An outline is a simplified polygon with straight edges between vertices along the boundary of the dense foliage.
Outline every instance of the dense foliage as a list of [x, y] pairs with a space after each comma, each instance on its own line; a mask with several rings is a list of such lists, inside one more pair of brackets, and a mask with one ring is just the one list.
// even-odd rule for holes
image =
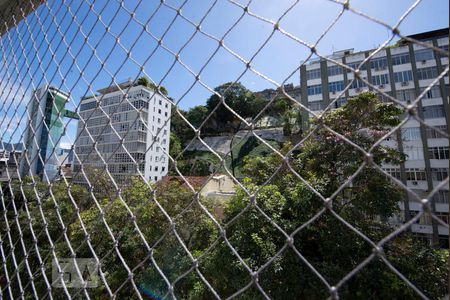
[[[274, 257], [272, 263], [261, 272], [258, 282], [271, 297], [279, 299], [305, 298], [310, 299], [323, 299], [330, 295], [326, 286], [303, 260], [307, 260], [323, 277], [330, 285], [335, 285], [373, 253], [371, 245], [338, 219], [337, 214], [373, 241], [377, 242], [394, 230], [385, 220], [398, 213], [398, 204], [402, 196], [398, 188], [369, 164], [364, 168], [349, 186], [336, 196], [329, 207], [309, 188], [305, 182], [326, 198], [331, 195], [366, 161], [364, 156], [344, 139], [332, 133], [322, 126], [311, 138], [294, 153], [289, 154], [289, 165], [299, 176], [294, 175], [283, 159], [276, 155], [247, 160], [245, 186], [251, 192], [257, 192], [255, 202], [268, 218], [264, 216], [256, 207], [252, 206], [227, 229], [227, 236], [241, 257], [252, 270], [258, 270]], [[315, 123], [325, 125], [367, 150], [393, 125], [398, 124], [401, 111], [393, 105], [382, 103], [372, 94], [367, 93], [349, 101], [345, 107], [329, 113]], [[420, 242], [405, 233], [386, 244], [382, 253], [393, 265], [431, 298], [442, 297], [445, 293], [448, 270], [446, 262], [447, 254]], [[345, 283], [339, 290], [340, 297], [346, 299], [371, 299], [375, 298], [406, 299], [417, 297], [415, 292], [389, 269], [378, 256]], [[223, 242], [212, 254], [204, 266], [220, 295], [229, 296], [251, 281], [250, 276]], [[227, 205], [224, 223], [230, 222], [250, 204], [250, 198], [242, 189]], [[397, 162], [404, 158], [398, 152], [379, 145], [372, 151], [374, 163]], [[277, 256], [278, 251], [286, 244], [286, 237], [271, 223], [269, 218], [289, 234], [300, 228], [302, 229], [294, 235], [293, 246]], [[244, 294], [243, 298], [253, 299], [262, 297], [255, 287]], [[326, 210], [306, 227], [301, 227], [322, 210]], [[287, 154], [291, 146], [287, 144], [283, 152]], [[269, 184], [263, 184], [274, 174]]]
[[[241, 162], [245, 189], [238, 188], [235, 196], [225, 204], [212, 203], [191, 191], [182, 181], [164, 181], [151, 187], [137, 178], [131, 178], [119, 192], [108, 183], [108, 177], [102, 172], [91, 170], [92, 190], [73, 184], [68, 188], [64, 182], [56, 182], [50, 185], [26, 177], [21, 184], [13, 182], [12, 188], [3, 186], [4, 213], [13, 221], [17, 213], [17, 224], [0, 224], [1, 236], [8, 239], [3, 245], [3, 251], [10, 252], [9, 244], [17, 245], [15, 260], [24, 261], [23, 247], [29, 250], [27, 261], [31, 270], [36, 273], [35, 288], [42, 297], [47, 291], [40, 269], [39, 258], [34, 249], [38, 248], [50, 277], [52, 257], [70, 257], [72, 250], [79, 257], [91, 257], [95, 254], [102, 262], [102, 269], [112, 291], [119, 299], [136, 297], [125, 263], [133, 274], [133, 281], [142, 293], [154, 298], [167, 296], [168, 286], [155, 264], [174, 287], [175, 296], [182, 299], [210, 299], [214, 297], [200, 278], [199, 271], [223, 299], [229, 297], [247, 285], [252, 286], [239, 297], [246, 300], [263, 298], [248, 272], [218, 232], [218, 227], [199, 205], [203, 205], [226, 230], [226, 237], [247, 266], [258, 273], [258, 283], [270, 297], [277, 299], [324, 299], [330, 295], [324, 280], [331, 286], [338, 285], [338, 295], [344, 299], [417, 299], [415, 292], [384, 263], [383, 259], [387, 260], [427, 296], [436, 299], [445, 296], [448, 273], [448, 251], [434, 250], [427, 244], [412, 238], [409, 233], [402, 233], [383, 245], [383, 252], [373, 252], [373, 246], [342, 221], [347, 222], [376, 244], [395, 229], [387, 220], [399, 212], [398, 203], [404, 197], [400, 189], [371, 164], [398, 163], [405, 158], [398, 151], [379, 145], [371, 151], [373, 157], [366, 157], [347, 140], [368, 151], [390, 126], [398, 124], [401, 111], [393, 105], [380, 102], [372, 93], [365, 93], [348, 101], [346, 105], [314, 121], [315, 130], [309, 139], [294, 151], [288, 142], [280, 151], [288, 160], [276, 155], [249, 155], [259, 146], [254, 139], [247, 140], [238, 152], [247, 158]], [[358, 170], [356, 177], [326, 205], [319, 194], [329, 198]], [[88, 290], [92, 298], [100, 299], [109, 295], [104, 287]], [[373, 259], [341, 284], [341, 280], [373, 254]], [[199, 258], [198, 269], [180, 242], [181, 240], [194, 258]], [[26, 266], [21, 264], [19, 274], [23, 279], [28, 278]], [[13, 261], [9, 256], [6, 267], [11, 275], [14, 269]], [[294, 235], [291, 245], [283, 232]], [[34, 246], [31, 224], [38, 239]], [[161, 211], [163, 207], [174, 223]], [[73, 250], [67, 247], [69, 239]], [[170, 139], [174, 145], [180, 141]], [[327, 127], [340, 134], [332, 133]]]
[[[230, 132], [234, 132], [239, 129], [241, 121], [236, 114], [237, 114], [242, 118], [252, 118], [264, 107], [265, 101], [257, 97], [249, 90], [239, 83], [233, 83], [229, 82], [215, 88], [215, 90], [221, 97], [216, 94], [213, 94], [207, 101], [206, 106], [209, 112], [213, 112], [213, 118], [210, 119], [209, 130], [217, 131], [220, 130], [222, 131], [227, 130]], [[221, 98], [223, 96], [223, 103]]]

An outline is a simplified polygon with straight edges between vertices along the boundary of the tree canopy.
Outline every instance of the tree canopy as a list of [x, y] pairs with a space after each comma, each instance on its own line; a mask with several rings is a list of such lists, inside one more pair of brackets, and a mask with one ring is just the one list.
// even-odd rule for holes
[[[310, 187], [325, 197], [331, 196], [366, 160], [363, 154], [339, 136], [320, 126], [309, 140], [294, 152], [288, 152], [293, 145], [285, 145], [281, 152], [289, 156], [290, 169], [285, 160], [276, 155], [248, 159], [244, 168], [247, 178], [244, 183], [247, 190], [256, 194], [255, 201], [259, 208], [251, 204], [248, 194], [239, 188], [236, 196], [226, 204], [224, 224], [234, 221], [227, 231], [229, 241], [249, 267], [255, 271], [265, 266], [258, 279], [258, 283], [272, 298], [281, 299], [301, 298], [312, 299], [322, 299], [330, 296], [327, 287], [305, 262], [305, 258], [330, 286], [335, 285], [373, 253], [373, 246], [342, 222], [341, 218], [376, 243], [395, 230], [386, 220], [399, 212], [398, 203], [403, 197], [397, 186], [368, 163], [350, 185], [344, 189], [327, 205]], [[427, 295], [431, 298], [441, 298], [446, 292], [447, 265], [448, 253], [432, 249], [428, 244], [415, 240], [409, 233], [403, 233], [384, 245], [384, 251], [345, 283], [338, 291], [340, 297], [346, 299], [366, 299], [379, 298], [400, 299], [413, 298], [417, 296], [408, 285], [388, 268], [381, 258], [385, 258]], [[352, 99], [343, 107], [324, 115], [322, 120], [316, 120], [314, 125], [325, 125], [367, 150], [392, 126], [398, 124], [401, 111], [392, 104], [382, 103], [372, 93], [366, 93]], [[222, 297], [228, 297], [252, 280], [249, 274], [223, 241], [204, 264], [206, 276]], [[374, 163], [397, 162], [403, 159], [402, 154], [383, 146], [377, 146], [373, 152]], [[289, 234], [301, 228], [293, 237], [292, 245], [279, 255], [276, 254], [286, 245], [286, 237], [274, 226], [272, 221]], [[254, 287], [241, 297], [247, 299], [261, 298], [259, 291]], [[307, 227], [302, 226], [314, 218]], [[264, 184], [271, 177], [270, 183]], [[249, 209], [242, 214], [249, 204]], [[271, 264], [264, 266], [271, 259]]]
[[[19, 247], [31, 249], [27, 255], [27, 267], [21, 267], [16, 276], [27, 278], [27, 268], [37, 274], [41, 269], [40, 258], [33, 249], [38, 248], [49, 271], [53, 256], [62, 257], [92, 257], [94, 253], [102, 262], [101, 268], [112, 291], [120, 298], [133, 298], [134, 289], [124, 262], [133, 273], [133, 281], [141, 291], [151, 291], [152, 297], [160, 299], [169, 293], [169, 282], [177, 299], [212, 299], [212, 295], [202, 279], [207, 280], [222, 298], [228, 298], [248, 284], [250, 288], [240, 295], [241, 299], [263, 299], [257, 284], [273, 299], [323, 299], [330, 296], [328, 286], [338, 286], [337, 294], [344, 299], [415, 299], [418, 295], [385, 264], [386, 260], [431, 299], [439, 299], [445, 295], [448, 272], [448, 251], [437, 250], [406, 232], [398, 234], [382, 245], [382, 251], [378, 251], [370, 241], [378, 243], [396, 229], [387, 220], [399, 212], [398, 202], [405, 196], [394, 183], [371, 164], [400, 163], [405, 157], [394, 149], [381, 145], [375, 146], [368, 158], [348, 140], [367, 151], [393, 126], [399, 124], [402, 111], [392, 104], [380, 102], [373, 93], [364, 93], [349, 100], [347, 104], [314, 120], [311, 136], [295, 150], [289, 142], [280, 150], [284, 157], [274, 153], [267, 156], [255, 156], [245, 159], [242, 171], [246, 177], [232, 198], [224, 203], [211, 202], [189, 189], [183, 180], [165, 181], [150, 186], [139, 178], [130, 177], [126, 184], [118, 191], [108, 183], [108, 178], [99, 170], [88, 170], [88, 177], [92, 179], [93, 188], [89, 190], [80, 185], [55, 182], [50, 185], [29, 177], [12, 182], [12, 192], [6, 188], [1, 194], [5, 204], [4, 212], [11, 220], [17, 217], [17, 224], [6, 224], [4, 218], [0, 222], [0, 233]], [[33, 284], [39, 295], [46, 293], [47, 287], [42, 277], [37, 276]], [[88, 292], [96, 300], [109, 295], [103, 285]], [[14, 273], [14, 267], [9, 258], [5, 266], [10, 274]], [[20, 251], [14, 251], [17, 261], [24, 261], [25, 255]], [[253, 277], [237, 257], [236, 253], [258, 277]], [[330, 198], [353, 175], [351, 183]], [[31, 226], [38, 236], [35, 243]], [[218, 224], [226, 230], [219, 234]], [[171, 144], [180, 143], [175, 138]], [[350, 273], [360, 267], [355, 274]]]
[[[264, 107], [265, 101], [255, 96], [255, 94], [246, 88], [240, 83], [233, 83], [229, 82], [219, 86], [213, 90], [223, 97], [224, 103], [228, 106], [243, 118], [253, 117]], [[234, 128], [237, 126], [234, 124], [240, 122], [236, 115], [229, 110], [221, 101], [221, 98], [214, 93], [207, 101], [206, 107], [210, 113], [214, 111], [212, 120], [218, 123], [216, 124], [211, 124], [211, 127], [216, 128], [227, 126]]]

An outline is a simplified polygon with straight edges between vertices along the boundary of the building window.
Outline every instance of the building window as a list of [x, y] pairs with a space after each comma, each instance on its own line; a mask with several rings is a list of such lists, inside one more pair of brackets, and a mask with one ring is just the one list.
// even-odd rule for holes
[[433, 196], [433, 200], [437, 203], [445, 203], [445, 204], [449, 203], [449, 191], [447, 190], [440, 190], [435, 194]]
[[118, 131], [124, 132], [122, 131], [127, 131], [129, 128], [129, 124], [127, 123], [123, 124], [120, 124], [120, 130]]
[[421, 61], [425, 61], [434, 59], [434, 55], [433, 50], [429, 49], [424, 49], [415, 52], [415, 59], [417, 62]]
[[447, 224], [449, 223], [449, 213], [447, 212], [435, 212], [436, 217], [440, 219], [442, 221]]
[[360, 89], [367, 86], [366, 83], [359, 79], [354, 79], [352, 83], [351, 88], [356, 89]]
[[163, 101], [159, 100], [159, 105], [162, 105], [162, 102]]
[[165, 108], [168, 108], [168, 103], [165, 103]]
[[381, 70], [386, 69], [387, 65], [387, 61], [386, 57], [382, 57], [378, 58], [375, 58], [370, 60], [370, 64], [371, 68], [375, 69], [376, 70]]
[[336, 92], [344, 90], [344, 82], [342, 81], [337, 81], [335, 82], [331, 82], [328, 84], [329, 88], [329, 92]]
[[413, 160], [423, 160], [424, 158], [423, 149], [415, 146], [405, 146], [404, 149], [404, 153], [407, 157], [406, 156], [406, 160], [410, 161]]
[[410, 57], [408, 53], [403, 53], [401, 54], [392, 55], [391, 57], [392, 65], [397, 65], [406, 64], [410, 62]]
[[394, 74], [394, 81], [397, 83], [399, 83], [411, 81], [413, 80], [412, 71], [410, 70], [406, 70], [408, 71], [396, 72]]
[[447, 146], [444, 146], [440, 147], [429, 147], [428, 150], [429, 155], [430, 159], [449, 159], [449, 147]]
[[337, 65], [334, 65], [327, 68], [328, 77], [329, 76], [333, 76], [343, 74], [343, 69], [342, 67]]
[[402, 140], [405, 141], [410, 141], [419, 140], [421, 139], [420, 132], [420, 128], [418, 127], [413, 127], [411, 128], [403, 128], [401, 132]]
[[409, 101], [410, 102], [414, 100], [415, 98], [415, 90], [413, 89], [408, 89], [406, 90], [398, 90], [397, 93], [397, 100], [401, 101], [405, 101], [405, 102]]
[[443, 105], [435, 105], [433, 106], [427, 106], [423, 107], [423, 115], [425, 119], [441, 118], [445, 117], [445, 115]]
[[81, 104], [80, 107], [80, 111], [83, 111], [91, 109], [96, 107], [97, 106], [97, 102], [95, 101], [87, 103], [85, 103]]
[[383, 170], [390, 175], [395, 178], [400, 180], [401, 176], [401, 173], [399, 168], [384, 168]]
[[345, 98], [338, 98], [335, 103], [335, 107], [338, 108], [344, 106], [346, 103], [347, 105], [347, 99]]
[[447, 52], [449, 51], [449, 45], [448, 44], [446, 45], [442, 45], [437, 47], [444, 51]]
[[311, 70], [307, 70], [306, 73], [306, 79], [309, 80], [313, 79], [317, 79], [321, 77], [321, 74], [320, 69], [315, 69]]
[[388, 97], [392, 97], [392, 93], [390, 91], [384, 92], [383, 93], [379, 92], [377, 92], [375, 93], [378, 98], [381, 102], [389, 102], [392, 100]]
[[372, 77], [372, 84], [377, 85], [382, 85], [389, 84], [389, 79], [388, 74], [381, 74]]
[[426, 68], [418, 68], [417, 71], [417, 78], [420, 80], [432, 79], [437, 77], [438, 75], [436, 67], [428, 67]]
[[318, 111], [323, 109], [323, 101], [313, 101], [315, 102], [310, 102], [308, 105], [309, 109], [312, 111]]
[[[427, 138], [448, 138], [437, 131], [433, 128], [431, 127], [427, 127], [426, 130]], [[441, 131], [446, 133], [447, 131], [447, 126], [445, 125], [439, 125], [434, 127]]]
[[[423, 99], [428, 99], [437, 98], [441, 97], [441, 94], [439, 86], [434, 86], [424, 94]], [[426, 89], [424, 88], [422, 88], [421, 91], [422, 92]]]
[[307, 88], [307, 92], [309, 96], [311, 95], [315, 95], [323, 93], [322, 92], [322, 87], [319, 83], [319, 85], [315, 85], [309, 86]]
[[406, 180], [416, 181], [421, 180], [426, 180], [426, 175], [425, 170], [416, 168], [409, 168], [405, 170], [406, 176]]
[[161, 114], [162, 111], [160, 110], [162, 109], [158, 109], [158, 114]]
[[[347, 63], [347, 66], [355, 70], [359, 67], [362, 62], [363, 61], [359, 61], [357, 62]], [[364, 63], [360, 68], [360, 70], [365, 70], [366, 68], [366, 64]], [[347, 71], [348, 73], [353, 72], [352, 70], [347, 69]]]
[[441, 181], [445, 180], [448, 176], [448, 168], [431, 168], [431, 171], [432, 179], [436, 181]]

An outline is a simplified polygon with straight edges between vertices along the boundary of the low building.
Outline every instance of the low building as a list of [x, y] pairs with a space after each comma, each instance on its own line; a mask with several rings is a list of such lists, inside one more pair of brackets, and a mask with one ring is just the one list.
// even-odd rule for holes
[[18, 169], [20, 159], [22, 154], [22, 144], [20, 143], [15, 144], [5, 143], [0, 141], [0, 182], [8, 182], [9, 180], [18, 179], [19, 175]]
[[184, 179], [180, 176], [166, 176], [161, 182], [161, 184], [166, 184], [174, 182], [178, 183], [183, 187], [189, 189], [189, 184], [196, 191], [211, 204], [217, 217], [221, 219], [224, 217], [224, 213], [223, 209], [224, 207], [223, 203], [228, 200], [236, 194], [236, 184], [229, 175], [219, 174], [211, 177], [207, 176], [184, 176]]
[[[255, 95], [260, 97], [269, 101], [270, 100], [274, 98], [274, 97], [281, 98], [285, 97], [281, 88], [277, 88], [279, 89], [267, 89], [260, 91], [254, 93]], [[298, 101], [300, 101], [300, 94], [301, 90], [300, 86], [293, 86], [295, 85], [291, 83], [289, 84], [285, 84], [284, 86], [284, 90], [289, 96]]]
[[58, 175], [59, 179], [63, 179], [64, 178], [69, 181], [72, 179], [72, 170], [74, 155], [74, 153], [72, 149], [60, 148], [57, 154], [58, 166]]

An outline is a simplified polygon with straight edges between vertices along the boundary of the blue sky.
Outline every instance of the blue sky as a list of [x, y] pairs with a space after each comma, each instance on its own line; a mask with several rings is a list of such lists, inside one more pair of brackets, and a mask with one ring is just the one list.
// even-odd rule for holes
[[[204, 103], [210, 95], [210, 91], [195, 81], [195, 77], [179, 63], [171, 52], [180, 54], [180, 61], [196, 74], [202, 70], [200, 78], [208, 87], [213, 88], [223, 83], [238, 80], [253, 91], [276, 87], [272, 83], [249, 71], [242, 75], [246, 68], [241, 61], [222, 48], [217, 49], [218, 42], [196, 31], [196, 27], [176, 15], [176, 11], [157, 1], [125, 0], [123, 8], [116, 0], [66, 0], [64, 4], [56, 0], [52, 0], [37, 9], [36, 13], [20, 23], [17, 30], [11, 30], [9, 36], [2, 36], [3, 65], [0, 74], [0, 92], [12, 88], [13, 94], [3, 93], [0, 99], [18, 104], [23, 95], [28, 96], [35, 87], [47, 82], [72, 94], [70, 108], [75, 108], [82, 96], [110, 84], [113, 77], [118, 82], [137, 77], [142, 65], [147, 76], [166, 87], [171, 97], [180, 102], [180, 107], [184, 109]], [[249, 1], [207, 0], [165, 0], [166, 5], [180, 9], [185, 17], [197, 25], [202, 19], [201, 30], [219, 40], [231, 28], [224, 40], [226, 47], [248, 61], [273, 32], [273, 26], [247, 14], [235, 2], [245, 5]], [[334, 51], [351, 48], [356, 51], [374, 48], [389, 38], [390, 33], [386, 28], [347, 10], [317, 47], [320, 54], [330, 54]], [[309, 49], [276, 31], [252, 62], [253, 68], [278, 83], [284, 82], [298, 84], [298, 72], [288, 77], [309, 54]], [[280, 22], [280, 27], [309, 44], [315, 43], [322, 33], [342, 10], [342, 5], [326, 0], [300, 0]], [[400, 26], [401, 33], [405, 35], [446, 27], [449, 23], [448, 15], [449, 9], [447, 0], [423, 0]], [[406, 0], [352, 0], [350, 6], [393, 26], [415, 1]], [[288, 0], [253, 0], [249, 6], [250, 12], [267, 19], [276, 20], [296, 1]], [[15, 116], [13, 110], [0, 109], [0, 120], [4, 118], [13, 119], [24, 110], [25, 98]], [[66, 145], [74, 136], [76, 121], [70, 121], [68, 128], [68, 135], [62, 140]], [[8, 129], [2, 123], [3, 139], [11, 137]], [[139, 23], [146, 24], [151, 35], [143, 31], [144, 27]], [[162, 37], [164, 48], [158, 45], [157, 40]], [[134, 20], [127, 11], [135, 12]], [[55, 24], [61, 25], [59, 34]], [[120, 45], [115, 39], [120, 35]]]

